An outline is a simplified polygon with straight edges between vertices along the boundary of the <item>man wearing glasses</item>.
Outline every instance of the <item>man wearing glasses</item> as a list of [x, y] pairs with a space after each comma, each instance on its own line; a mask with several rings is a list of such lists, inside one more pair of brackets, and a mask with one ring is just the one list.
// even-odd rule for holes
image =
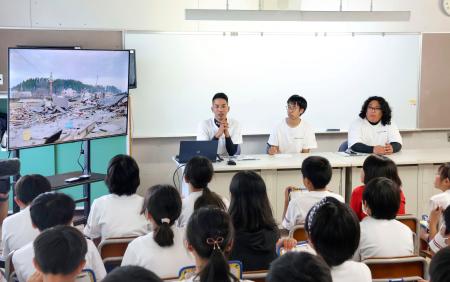
[[302, 97], [298, 95], [292, 95], [287, 101], [287, 117], [283, 119], [281, 123], [277, 125], [271, 134], [268, 141], [268, 154], [272, 155], [280, 153], [308, 153], [312, 149], [317, 148], [317, 144], [314, 131], [310, 125], [301, 118], [307, 107], [307, 101]]
[[348, 147], [353, 151], [363, 153], [372, 153], [382, 155], [387, 155], [395, 153], [401, 150], [402, 146], [402, 138], [396, 125], [391, 120], [391, 109], [387, 101], [383, 97], [373, 96], [367, 99], [364, 103], [358, 118], [351, 125], [348, 132]]

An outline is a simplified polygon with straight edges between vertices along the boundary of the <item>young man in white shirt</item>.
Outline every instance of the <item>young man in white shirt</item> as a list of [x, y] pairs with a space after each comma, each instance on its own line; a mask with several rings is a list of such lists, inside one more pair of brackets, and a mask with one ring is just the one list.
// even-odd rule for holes
[[[286, 188], [284, 209], [282, 225], [285, 229], [290, 230], [296, 225], [303, 224], [307, 214], [311, 207], [322, 199], [328, 196], [333, 197], [342, 202], [344, 202], [343, 197], [327, 190], [327, 186], [331, 180], [332, 174], [332, 169], [329, 161], [325, 158], [318, 156], [312, 156], [305, 159], [302, 163], [301, 169], [303, 177], [303, 182], [307, 190], [306, 192], [302, 191], [292, 191], [296, 188], [291, 186]], [[289, 196], [291, 199], [289, 202]]]
[[33, 241], [40, 233], [37, 229], [33, 228], [30, 215], [29, 206], [34, 199], [39, 195], [43, 193], [51, 191], [51, 184], [44, 176], [36, 174], [32, 175], [26, 175], [21, 177], [17, 182], [14, 189], [15, 189], [16, 195], [14, 199], [21, 210], [19, 212], [8, 217], [3, 221], [2, 228], [2, 238], [1, 242], [3, 258], [5, 260], [10, 252], [18, 249]]
[[379, 177], [369, 181], [364, 190], [363, 195], [363, 206], [368, 216], [363, 219], [360, 224], [361, 230], [361, 235], [359, 247], [354, 257], [356, 261], [362, 261], [369, 258], [376, 257], [389, 257], [408, 256], [413, 255], [414, 251], [413, 233], [407, 226], [395, 219], [400, 205], [400, 189], [396, 183], [389, 179], [384, 177]]
[[268, 153], [272, 155], [280, 153], [308, 153], [312, 149], [317, 148], [317, 144], [314, 131], [310, 125], [301, 118], [307, 107], [307, 101], [302, 97], [298, 95], [293, 95], [287, 100], [287, 104], [286, 108], [288, 117], [284, 119], [281, 123], [277, 125], [271, 134], [268, 141], [269, 148], [268, 149]]
[[402, 147], [402, 138], [396, 125], [391, 120], [392, 111], [387, 101], [383, 97], [373, 96], [367, 99], [364, 103], [358, 118], [351, 124], [348, 133], [348, 146], [352, 151], [370, 154], [372, 153], [380, 155], [389, 155], [400, 151]]
[[[49, 228], [59, 225], [71, 225], [73, 219], [75, 207], [75, 203], [73, 199], [67, 195], [60, 193], [50, 192], [39, 195], [30, 205], [30, 213], [32, 224], [41, 232]], [[35, 255], [32, 242], [14, 252], [12, 259], [19, 282], [25, 282], [31, 277], [36, 270], [33, 264], [33, 258]], [[104, 265], [96, 247], [91, 240], [86, 239], [87, 251], [85, 258], [86, 262], [85, 268], [91, 269], [95, 275], [97, 280], [100, 281], [106, 276], [106, 271]]]
[[239, 124], [236, 120], [227, 117], [230, 109], [227, 95], [223, 93], [218, 93], [213, 96], [211, 110], [214, 114], [214, 118], [209, 119], [201, 122], [198, 127], [197, 140], [201, 141], [218, 140], [218, 154], [223, 155], [227, 154], [231, 157], [239, 152], [239, 145], [243, 143], [241, 129]]

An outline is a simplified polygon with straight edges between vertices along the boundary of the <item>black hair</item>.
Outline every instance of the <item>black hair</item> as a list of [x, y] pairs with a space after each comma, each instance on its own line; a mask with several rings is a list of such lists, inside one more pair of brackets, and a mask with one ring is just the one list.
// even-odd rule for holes
[[326, 197], [318, 203], [316, 208], [314, 207], [308, 212], [305, 223], [305, 230], [316, 251], [326, 262], [330, 267], [337, 266], [352, 258], [359, 245], [360, 237], [360, 228], [359, 221], [355, 213], [345, 204], [332, 197]]
[[446, 228], [445, 234], [448, 235], [450, 234], [450, 204], [443, 212], [443, 217]]
[[171, 228], [180, 215], [181, 213], [182, 201], [179, 192], [172, 185], [155, 185], [148, 189], [145, 197], [143, 209], [147, 211], [152, 217], [156, 224], [153, 231], [153, 238], [158, 245], [162, 247], [172, 246], [174, 243], [174, 234]]
[[136, 162], [132, 157], [127, 155], [119, 154], [112, 158], [109, 163], [105, 180], [105, 184], [107, 185], [109, 192], [120, 196], [123, 195], [131, 195], [135, 194], [139, 185], [140, 185], [139, 168]]
[[302, 162], [301, 170], [303, 177], [308, 179], [311, 182], [315, 189], [322, 189], [326, 187], [329, 183], [332, 177], [332, 168], [329, 162], [326, 158], [318, 156], [311, 156], [307, 158]]
[[39, 174], [32, 174], [30, 175], [25, 175], [20, 178], [15, 185], [15, 190], [17, 199], [24, 203], [26, 205], [30, 204], [37, 196], [43, 193], [51, 191], [51, 185], [47, 178]]
[[47, 192], [40, 195], [33, 200], [30, 206], [30, 214], [32, 223], [41, 231], [45, 230], [45, 229], [59, 225], [66, 225], [70, 224], [74, 216], [75, 204], [74, 200], [69, 196], [65, 194], [61, 193], [53, 192]]
[[361, 109], [359, 116], [360, 118], [365, 119], [369, 104], [373, 101], [376, 100], [380, 105], [380, 106], [382, 113], [381, 121], [382, 125], [389, 125], [391, 122], [392, 111], [388, 103], [383, 97], [375, 96], [370, 96], [364, 103]]
[[80, 265], [85, 259], [87, 251], [87, 243], [82, 233], [76, 228], [69, 226], [58, 226], [48, 229], [39, 234], [33, 243], [34, 253], [34, 259], [41, 272], [45, 274], [66, 275], [72, 274]]
[[290, 96], [288, 100], [287, 99], [287, 104], [292, 104], [297, 105], [300, 109], [304, 109], [305, 112], [307, 108], [307, 102], [305, 98], [301, 96], [295, 94], [295, 95]]
[[401, 191], [397, 184], [392, 180], [385, 177], [379, 177], [373, 179], [365, 186], [362, 199], [366, 202], [371, 211], [371, 216], [377, 219], [395, 219], [400, 206], [400, 197]]
[[433, 257], [430, 264], [429, 269], [430, 282], [446, 282], [450, 281], [450, 267], [449, 269], [450, 261], [450, 247], [445, 247], [436, 253]]
[[266, 281], [271, 282], [283, 282], [287, 281], [308, 282], [332, 282], [331, 272], [329, 267], [321, 257], [305, 252], [289, 252], [272, 262], [267, 276]]
[[228, 105], [228, 98], [226, 94], [222, 93], [217, 93], [213, 96], [212, 101], [213, 102], [215, 101], [213, 100], [220, 99], [224, 99], [227, 103]]
[[438, 171], [441, 180], [449, 179], [450, 181], [450, 162], [446, 162], [448, 163], [444, 163], [439, 166]]
[[266, 185], [260, 175], [252, 171], [241, 171], [234, 175], [231, 181], [230, 187], [231, 199], [229, 211], [233, 224], [237, 230], [244, 230], [250, 232], [254, 232], [263, 229], [277, 230], [277, 226], [274, 218], [267, 194]]
[[186, 166], [184, 171], [184, 175], [186, 179], [194, 188], [198, 189], [202, 189], [202, 195], [195, 201], [194, 206], [194, 210], [205, 206], [212, 205], [216, 206], [225, 210], [226, 207], [221, 198], [217, 194], [213, 192], [208, 188], [208, 184], [211, 180], [214, 174], [214, 170], [211, 162], [209, 159], [202, 156], [196, 156], [189, 160]]
[[377, 177], [385, 177], [390, 179], [396, 183], [400, 187], [402, 186], [402, 182], [399, 176], [397, 166], [394, 161], [389, 158], [385, 156], [373, 154], [368, 156], [365, 160], [363, 164], [364, 177], [363, 181], [365, 185], [371, 180]]
[[162, 282], [163, 280], [156, 275], [156, 274], [149, 270], [145, 268], [138, 266], [133, 265], [124, 266], [118, 267], [111, 271], [102, 281], [105, 282], [124, 282], [128, 281], [139, 282]]
[[229, 215], [221, 209], [214, 207], [204, 207], [194, 211], [187, 224], [186, 235], [187, 241], [201, 258], [208, 261], [202, 268], [198, 275], [200, 282], [222, 282], [239, 281], [231, 272], [226, 258], [228, 255], [228, 250], [234, 238], [234, 229]]

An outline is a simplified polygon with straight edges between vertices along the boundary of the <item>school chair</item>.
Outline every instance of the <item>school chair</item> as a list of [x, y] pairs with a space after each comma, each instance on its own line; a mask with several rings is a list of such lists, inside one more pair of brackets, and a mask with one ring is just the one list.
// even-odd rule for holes
[[95, 273], [90, 269], [83, 269], [81, 273], [77, 276], [75, 281], [78, 282], [96, 282], [96, 280]]
[[243, 272], [243, 280], [249, 280], [255, 282], [265, 282], [265, 279], [268, 273], [268, 270], [260, 270], [256, 271], [247, 271]]
[[13, 251], [8, 254], [8, 255], [5, 262], [5, 278], [7, 282], [13, 282], [18, 281], [15, 271], [14, 266], [12, 260], [14, 252], [15, 251]]
[[124, 255], [129, 243], [134, 240], [136, 236], [132, 237], [125, 237], [109, 238], [104, 240], [99, 244], [98, 249], [103, 262], [105, 266], [106, 271], [109, 272], [116, 267], [120, 266]]
[[[241, 279], [242, 279], [243, 275], [242, 268], [243, 270], [242, 263], [241, 261], [232, 260], [234, 261], [229, 261], [230, 271], [236, 278]], [[196, 267], [197, 266], [194, 265], [190, 266], [186, 266], [181, 269], [180, 268], [178, 280], [183, 280], [191, 278], [195, 275]]]
[[419, 246], [419, 255], [425, 258], [427, 258], [432, 259], [432, 258], [434, 255], [430, 249], [427, 241], [420, 239]]
[[420, 245], [419, 238], [419, 221], [416, 216], [408, 214], [404, 214], [406, 215], [398, 215], [396, 216], [396, 220], [397, 220], [409, 227], [410, 229], [413, 233], [414, 253], [415, 255], [419, 255], [419, 243]]
[[290, 230], [289, 235], [290, 236], [288, 237], [293, 238], [300, 242], [301, 241], [307, 241], [308, 237], [305, 230], [304, 225], [296, 225]]
[[417, 256], [410, 256], [406, 257], [380, 258], [372, 258], [361, 261], [368, 266], [372, 274], [373, 281], [385, 281], [397, 279], [404, 279], [402, 281], [416, 281], [413, 279], [423, 278], [427, 278], [428, 274], [427, 273], [428, 266], [427, 262], [423, 257]]
[[348, 140], [345, 140], [345, 141], [341, 143], [338, 149], [338, 152], [345, 152], [348, 148]]

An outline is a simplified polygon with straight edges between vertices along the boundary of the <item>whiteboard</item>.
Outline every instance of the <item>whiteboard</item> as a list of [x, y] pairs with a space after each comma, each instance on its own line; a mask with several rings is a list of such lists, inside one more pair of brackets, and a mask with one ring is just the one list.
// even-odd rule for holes
[[131, 91], [133, 137], [162, 137], [195, 136], [199, 121], [212, 117], [211, 98], [217, 91], [228, 94], [230, 109], [229, 116], [239, 120], [245, 135], [268, 134], [286, 115], [286, 100], [293, 94], [303, 95], [308, 100], [308, 108], [303, 116], [318, 132], [333, 129], [347, 130], [348, 126], [357, 116], [365, 99], [374, 95], [386, 97], [393, 110], [393, 119], [401, 129], [414, 129], [417, 123], [417, 104], [419, 87], [421, 38], [420, 34], [358, 35], [341, 34], [322, 36], [299, 34], [253, 34], [232, 36], [228, 35], [195, 33], [188, 34], [172, 33], [137, 33], [127, 32], [125, 36], [125, 47], [136, 49], [138, 89]]

